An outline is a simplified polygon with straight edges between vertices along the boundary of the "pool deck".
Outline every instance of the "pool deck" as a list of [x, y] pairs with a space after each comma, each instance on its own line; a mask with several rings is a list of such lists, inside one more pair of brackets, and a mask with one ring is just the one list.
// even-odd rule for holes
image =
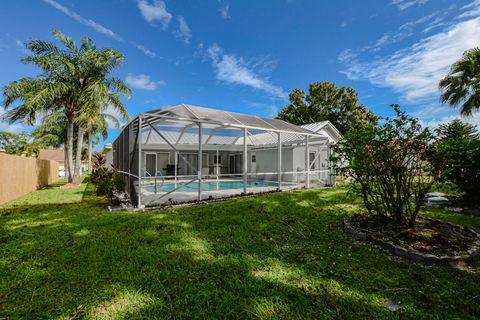
[[[148, 191], [142, 188], [142, 203], [147, 206], [158, 205], [171, 201], [180, 203], [183, 202], [193, 201], [198, 199], [198, 192], [173, 192], [167, 195], [167, 192], [158, 192], [156, 193]], [[230, 189], [206, 191], [202, 191], [202, 200], [206, 200], [210, 198], [216, 199], [241, 195], [243, 192], [243, 188], [236, 188], [234, 189]], [[247, 188], [247, 193], [251, 193], [255, 194], [275, 191], [278, 186], [264, 186], [266, 187], [257, 186], [252, 188]], [[304, 187], [304, 183], [299, 183], [283, 182], [281, 190], [291, 190]], [[201, 182], [221, 182], [226, 180], [206, 179]], [[185, 181], [178, 180], [177, 183], [188, 182], [188, 180], [183, 180]], [[237, 182], [242, 180], [233, 180]], [[275, 182], [273, 181], [265, 181], [268, 182]], [[226, 181], [233, 181], [230, 179]], [[191, 183], [195, 185], [195, 182]]]

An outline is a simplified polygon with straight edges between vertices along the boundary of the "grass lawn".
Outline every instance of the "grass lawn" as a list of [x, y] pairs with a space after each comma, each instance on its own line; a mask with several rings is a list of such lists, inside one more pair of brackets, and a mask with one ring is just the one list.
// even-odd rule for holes
[[[0, 319], [33, 318], [63, 319], [172, 318], [259, 318], [266, 319], [317, 318], [357, 319], [362, 318], [414, 318], [471, 319], [480, 317], [480, 275], [458, 271], [446, 266], [423, 266], [390, 256], [373, 245], [356, 241], [346, 235], [339, 227], [339, 218], [359, 211], [359, 203], [347, 197], [345, 189], [309, 190], [233, 200], [201, 206], [157, 212], [110, 212], [99, 207], [103, 200], [94, 196], [93, 186], [84, 184], [78, 189], [59, 190], [57, 186], [31, 194], [0, 209]], [[480, 218], [429, 210], [425, 214], [468, 225], [480, 231]], [[399, 304], [402, 308], [394, 313], [388, 310], [381, 304], [389, 300]]]

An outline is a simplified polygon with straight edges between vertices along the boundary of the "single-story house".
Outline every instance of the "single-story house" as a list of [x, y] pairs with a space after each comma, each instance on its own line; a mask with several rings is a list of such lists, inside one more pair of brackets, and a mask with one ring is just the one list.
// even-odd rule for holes
[[[65, 150], [63, 149], [40, 149], [39, 154], [37, 158], [39, 159], [46, 160], [52, 160], [57, 162], [58, 163], [59, 173], [59, 177], [66, 177], [65, 166], [66, 159], [65, 154]], [[87, 169], [87, 161], [82, 161], [81, 168], [81, 172]]]
[[113, 164], [124, 178], [129, 193], [133, 202], [140, 206], [158, 204], [170, 201], [188, 201], [198, 199], [215, 198], [241, 194], [307, 187], [335, 185], [335, 176], [330, 164], [331, 146], [337, 142], [341, 137], [337, 129], [328, 121], [296, 126], [281, 120], [182, 104], [139, 114], [125, 127], [112, 145]]
[[59, 176], [61, 177], [65, 177], [65, 151], [62, 149], [41, 149], [39, 152], [38, 159], [45, 160], [52, 160], [57, 162], [58, 164]]

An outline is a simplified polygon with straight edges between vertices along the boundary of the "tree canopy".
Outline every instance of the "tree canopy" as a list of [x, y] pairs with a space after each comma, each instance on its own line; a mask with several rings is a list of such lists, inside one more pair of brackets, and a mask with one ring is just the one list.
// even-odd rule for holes
[[306, 124], [328, 120], [339, 130], [341, 134], [345, 134], [349, 129], [375, 125], [377, 121], [377, 117], [362, 104], [358, 102], [359, 98], [358, 94], [352, 87], [337, 87], [336, 83], [326, 82], [315, 82], [310, 84], [308, 95], [302, 89], [294, 89], [289, 95], [289, 104], [282, 110], [278, 113], [277, 118], [298, 125]]

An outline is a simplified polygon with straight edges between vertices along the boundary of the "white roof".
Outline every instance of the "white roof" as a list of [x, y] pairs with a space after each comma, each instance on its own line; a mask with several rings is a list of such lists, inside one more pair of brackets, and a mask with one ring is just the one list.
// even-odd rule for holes
[[[243, 128], [247, 128], [247, 145], [262, 146], [277, 145], [278, 141], [278, 133], [280, 133], [282, 142], [288, 144], [303, 143], [306, 136], [310, 136], [313, 140], [318, 139], [322, 140], [337, 141], [340, 136], [335, 128], [328, 120], [302, 126], [297, 126], [278, 119], [265, 118], [237, 113], [182, 104], [156, 110], [141, 114], [144, 121], [141, 138], [143, 144], [166, 144], [165, 138], [170, 144], [181, 145], [195, 145], [199, 143], [198, 126], [191, 121], [202, 122], [202, 143], [212, 145], [243, 145]], [[160, 136], [149, 124], [155, 127], [161, 134]]]
[[289, 123], [282, 120], [262, 117], [215, 109], [196, 106], [185, 104], [180, 104], [143, 113], [144, 119], [152, 123], [158, 119], [162, 119], [170, 118], [180, 120], [202, 122], [230, 127], [256, 129], [277, 132], [296, 133], [306, 135], [315, 135], [315, 133], [307, 129]]
[[301, 127], [312, 131], [322, 135], [328, 137], [330, 142], [338, 142], [341, 138], [342, 137], [339, 131], [338, 130], [330, 121], [326, 120], [327, 121], [322, 121], [314, 123], [303, 125]]

